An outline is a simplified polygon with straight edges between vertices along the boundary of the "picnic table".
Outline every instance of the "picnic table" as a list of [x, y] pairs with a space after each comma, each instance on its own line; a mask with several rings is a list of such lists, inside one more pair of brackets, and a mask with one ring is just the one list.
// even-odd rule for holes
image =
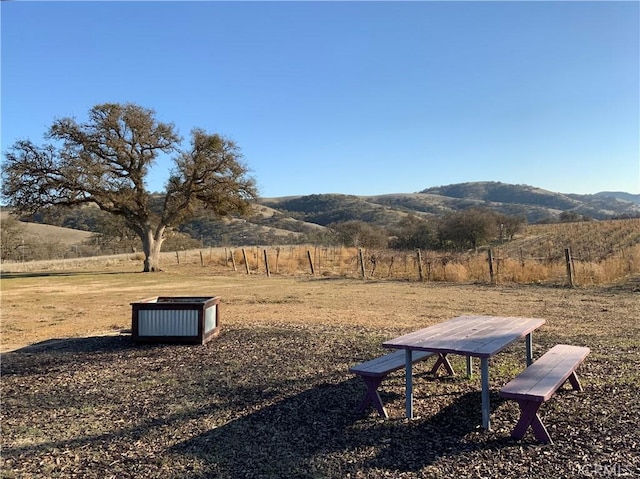
[[406, 418], [413, 418], [413, 385], [412, 368], [414, 351], [427, 351], [443, 355], [452, 354], [467, 356], [467, 375], [471, 377], [471, 357], [479, 357], [481, 365], [482, 405], [482, 424], [485, 430], [490, 428], [489, 371], [489, 359], [516, 341], [525, 338], [527, 367], [532, 363], [532, 332], [545, 323], [544, 319], [534, 318], [489, 316], [460, 316], [449, 320], [396, 338], [383, 343], [384, 348], [405, 349], [406, 405]]

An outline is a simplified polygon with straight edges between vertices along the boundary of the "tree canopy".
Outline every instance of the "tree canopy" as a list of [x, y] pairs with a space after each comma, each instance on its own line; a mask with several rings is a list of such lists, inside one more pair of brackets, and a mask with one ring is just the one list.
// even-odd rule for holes
[[[145, 255], [144, 271], [158, 271], [160, 250], [166, 230], [192, 218], [203, 209], [219, 216], [248, 213], [257, 195], [255, 180], [250, 176], [239, 147], [232, 141], [217, 134], [210, 134], [199, 128], [192, 129], [189, 147], [181, 148], [181, 139], [174, 125], [157, 121], [155, 111], [133, 104], [105, 103], [90, 109], [87, 122], [79, 123], [73, 118], [56, 119], [44, 137], [50, 141], [40, 146], [28, 140], [19, 140], [5, 153], [2, 168], [2, 195], [17, 214], [34, 213], [52, 206], [74, 207], [86, 204], [94, 204], [104, 211], [122, 218], [141, 239]], [[150, 169], [160, 154], [172, 154], [174, 166], [167, 181], [164, 196], [159, 198], [148, 191], [146, 182]]]

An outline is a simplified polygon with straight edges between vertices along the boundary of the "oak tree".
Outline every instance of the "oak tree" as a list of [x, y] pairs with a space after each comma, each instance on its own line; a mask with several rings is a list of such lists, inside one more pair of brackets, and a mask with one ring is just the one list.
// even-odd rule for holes
[[[90, 204], [96, 205], [102, 210], [122, 218], [141, 240], [145, 257], [143, 270], [147, 272], [160, 271], [160, 252], [166, 230], [192, 218], [204, 208], [219, 216], [248, 213], [257, 195], [255, 180], [250, 177], [239, 148], [234, 142], [217, 134], [210, 134], [201, 129], [193, 129], [189, 146], [183, 148], [174, 125], [158, 121], [153, 110], [133, 104], [106, 103], [93, 107], [89, 112], [87, 122], [79, 123], [73, 118], [56, 119], [44, 137], [50, 141], [40, 147], [29, 140], [19, 140], [5, 153], [2, 168], [2, 194], [8, 204], [17, 214], [31, 214], [52, 206], [75, 207]], [[146, 182], [150, 169], [161, 154], [172, 154], [174, 163], [162, 195], [155, 195], [148, 191]]]

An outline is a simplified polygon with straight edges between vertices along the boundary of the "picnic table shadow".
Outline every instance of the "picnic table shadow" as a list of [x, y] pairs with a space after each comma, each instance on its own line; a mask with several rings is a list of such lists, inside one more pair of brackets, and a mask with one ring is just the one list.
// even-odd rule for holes
[[[206, 472], [188, 476], [192, 478], [225, 477], [235, 478], [254, 477], [341, 477], [368, 469], [385, 469], [392, 471], [417, 472], [442, 457], [460, 454], [473, 450], [508, 446], [511, 442], [509, 438], [488, 438], [478, 441], [467, 441], [469, 434], [481, 431], [480, 392], [438, 394], [439, 398], [431, 396], [430, 400], [446, 399], [446, 404], [433, 415], [411, 420], [401, 418], [381, 419], [374, 410], [364, 414], [354, 410], [364, 389], [361, 382], [355, 378], [336, 383], [323, 383], [237, 419], [173, 446], [170, 451], [182, 455], [192, 456], [205, 464]], [[496, 397], [493, 406], [497, 408], [501, 401]]]

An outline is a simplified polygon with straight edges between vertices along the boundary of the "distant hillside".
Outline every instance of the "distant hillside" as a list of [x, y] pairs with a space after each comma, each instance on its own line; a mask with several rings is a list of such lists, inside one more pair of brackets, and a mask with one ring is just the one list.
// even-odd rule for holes
[[432, 194], [449, 197], [471, 199], [500, 204], [512, 204], [541, 207], [556, 210], [564, 211], [578, 207], [580, 202], [560, 193], [556, 193], [526, 185], [515, 185], [496, 182], [476, 182], [474, 183], [464, 183], [425, 189], [421, 193]]
[[516, 185], [497, 182], [474, 182], [449, 185], [425, 189], [420, 193], [452, 198], [480, 201], [486, 206], [506, 214], [524, 214], [529, 222], [533, 223], [543, 220], [558, 217], [560, 213], [569, 211], [595, 219], [602, 220], [626, 216], [635, 217], [640, 215], [640, 202], [625, 200], [624, 196], [633, 199], [639, 196], [619, 193], [615, 196], [604, 193], [599, 193], [595, 195], [582, 195], [557, 193], [527, 185]]
[[[563, 212], [570, 212], [598, 220], [627, 217], [640, 217], [640, 195], [605, 192], [589, 195], [565, 194], [553, 192], [527, 185], [516, 185], [497, 182], [471, 182], [428, 188], [420, 192], [364, 196], [341, 194], [316, 194], [275, 198], [260, 198], [253, 215], [242, 219], [220, 219], [201, 217], [182, 225], [178, 230], [204, 246], [288, 244], [319, 241], [325, 233], [328, 224], [356, 220], [363, 221], [391, 231], [403, 218], [412, 215], [428, 218], [435, 218], [471, 207], [484, 207], [500, 213], [523, 218], [530, 224], [557, 220]], [[93, 223], [85, 210], [69, 213], [63, 224], [83, 225], [89, 230]], [[89, 232], [77, 232], [89, 237]]]
[[[86, 231], [37, 223], [19, 222], [24, 229], [24, 237], [25, 241], [34, 237], [42, 241], [48, 240], [52, 238], [70, 247], [81, 244], [86, 241], [91, 239], [93, 233]], [[4, 208], [0, 210], [0, 227], [7, 218], [10, 213]]]
[[615, 198], [619, 200], [627, 201], [635, 203], [640, 205], [640, 194], [633, 194], [622, 192], [603, 192], [595, 193], [594, 197], [607, 198]]
[[261, 204], [269, 207], [285, 216], [289, 216], [305, 222], [314, 223], [324, 226], [334, 223], [357, 220], [382, 226], [388, 226], [396, 223], [400, 218], [407, 214], [400, 211], [393, 211], [383, 205], [367, 199], [351, 195], [333, 194], [315, 194], [313, 195], [303, 196], [284, 199], [264, 199], [260, 201]]
[[310, 195], [296, 197], [260, 199], [260, 203], [273, 209], [283, 215], [293, 217], [300, 220], [325, 225], [334, 222], [360, 220], [384, 227], [392, 226], [408, 214], [423, 216], [438, 216], [472, 207], [482, 206], [504, 214], [525, 218], [530, 223], [555, 220], [564, 212], [571, 212], [599, 220], [621, 217], [640, 217], [640, 203], [633, 200], [640, 195], [599, 193], [594, 195], [582, 195], [557, 193], [527, 185], [516, 185], [497, 182], [470, 182], [429, 188], [417, 193], [402, 193], [373, 196], [358, 196], [338, 194]]

